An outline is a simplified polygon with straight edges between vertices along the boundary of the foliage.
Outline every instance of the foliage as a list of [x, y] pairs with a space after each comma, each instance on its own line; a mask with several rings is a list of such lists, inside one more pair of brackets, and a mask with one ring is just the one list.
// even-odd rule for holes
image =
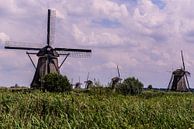
[[140, 94], [141, 93], [143, 89], [143, 85], [139, 80], [134, 77], [128, 77], [128, 78], [124, 80], [121, 84], [117, 86], [117, 91], [125, 95], [129, 94], [134, 95]]
[[152, 85], [148, 85], [148, 89], [153, 89], [153, 86]]
[[43, 89], [51, 92], [60, 92], [69, 91], [71, 90], [71, 86], [69, 81], [67, 77], [56, 73], [48, 73], [50, 74], [45, 75], [42, 80], [43, 84]]
[[[136, 96], [125, 96], [118, 94], [109, 94], [105, 93], [97, 94], [84, 93], [80, 91], [79, 93], [75, 92], [63, 93], [54, 93], [35, 91], [29, 93], [21, 92], [12, 92], [8, 90], [6, 91], [0, 90], [0, 128], [4, 129], [9, 128], [7, 129], [18, 128], [22, 129], [39, 128], [43, 129], [50, 128], [59, 128], [61, 129], [76, 128], [80, 129], [85, 128], [126, 128], [149, 129], [153, 128], [170, 129], [170, 128], [183, 129], [194, 128], [194, 104], [194, 96], [190, 93], [157, 92], [149, 91], [144, 92], [140, 95]], [[94, 89], [98, 91], [106, 89]]]

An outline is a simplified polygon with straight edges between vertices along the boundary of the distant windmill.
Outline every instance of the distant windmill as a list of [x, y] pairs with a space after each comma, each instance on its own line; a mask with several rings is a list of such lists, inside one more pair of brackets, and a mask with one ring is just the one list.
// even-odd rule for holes
[[168, 90], [175, 91], [190, 91], [189, 80], [188, 82], [188, 77], [190, 74], [190, 72], [186, 71], [185, 66], [183, 54], [183, 51], [181, 51], [181, 55], [183, 67], [180, 69], [176, 69], [176, 70], [172, 72], [172, 75], [168, 86]]
[[115, 90], [116, 86], [120, 81], [121, 83], [122, 78], [121, 80], [120, 73], [120, 71], [118, 65], [117, 66], [117, 70], [118, 76], [112, 78], [111, 81], [112, 84], [111, 85], [113, 90]]
[[[91, 54], [91, 50], [85, 49], [81, 49], [63, 48], [53, 48], [51, 47], [51, 43], [53, 43], [54, 39], [54, 28], [50, 25], [54, 23], [55, 17], [56, 12], [50, 9], [48, 9], [48, 13], [47, 30], [47, 43], [45, 47], [41, 48], [37, 47], [34, 47], [14, 46], [12, 43], [16, 44], [13, 42], [8, 41], [4, 49], [13, 49], [24, 50], [28, 50], [39, 51], [37, 52], [26, 52], [26, 53], [29, 57], [32, 63], [36, 70], [31, 86], [33, 88], [40, 88], [41, 82], [41, 78], [45, 75], [49, 73], [60, 73], [60, 69], [63, 64], [67, 58], [67, 57], [71, 56], [72, 57], [85, 57], [90, 55]], [[32, 54], [34, 54], [38, 56], [38, 62], [37, 67], [30, 56]], [[58, 57], [61, 56], [66, 56], [60, 65], [58, 65]], [[11, 42], [12, 45], [10, 45]]]
[[80, 81], [80, 76], [79, 79], [79, 83], [78, 81], [75, 85], [75, 89], [80, 89], [82, 84]]
[[93, 81], [89, 80], [89, 77], [90, 73], [88, 71], [87, 80], [85, 81], [85, 85], [86, 89], [90, 89], [88, 88], [92, 87], [93, 83]]

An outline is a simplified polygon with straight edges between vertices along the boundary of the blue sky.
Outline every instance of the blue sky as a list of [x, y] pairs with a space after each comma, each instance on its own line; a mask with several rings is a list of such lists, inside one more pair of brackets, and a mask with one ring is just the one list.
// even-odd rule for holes
[[[106, 85], [110, 81], [112, 77], [117, 75], [116, 65], [119, 65], [122, 78], [130, 76], [134, 76], [140, 79], [146, 86], [151, 84], [155, 87], [167, 87], [171, 75], [171, 71], [181, 67], [180, 50], [184, 51], [186, 67], [191, 73], [190, 82], [192, 87], [193, 83], [194, 61], [194, 23], [194, 15], [192, 12], [194, 5], [194, 0], [105, 0], [50, 0], [46, 1], [36, 0], [19, 0], [15, 1], [11, 0], [0, 0], [0, 61], [0, 86], [7, 86], [13, 85], [16, 83], [20, 85], [30, 85], [32, 79], [34, 75], [34, 69], [30, 61], [24, 51], [4, 50], [5, 40], [18, 41], [19, 45], [34, 46], [38, 46], [43, 45], [46, 41], [46, 28], [47, 8], [55, 9], [57, 13], [55, 39], [54, 46], [60, 47], [83, 48], [91, 48], [93, 51], [91, 58], [68, 58], [61, 70], [62, 74], [66, 75], [75, 82], [81, 77], [81, 82], [85, 81], [88, 72], [90, 72], [90, 79], [96, 78]], [[37, 57], [32, 58], [37, 62]]]
[[163, 9], [164, 8], [166, 4], [165, 4], [164, 0], [152, 0], [152, 3], [156, 5], [161, 9]]

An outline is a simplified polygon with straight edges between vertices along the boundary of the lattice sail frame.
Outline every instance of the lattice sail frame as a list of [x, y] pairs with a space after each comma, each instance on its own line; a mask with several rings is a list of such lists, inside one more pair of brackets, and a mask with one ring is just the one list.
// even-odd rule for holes
[[55, 10], [51, 10], [50, 21], [50, 41], [49, 41], [51, 46], [52, 44], [53, 46], [55, 39], [55, 34], [56, 20], [56, 11]]
[[65, 55], [69, 54], [69, 57], [76, 58], [86, 58], [91, 57], [91, 52], [80, 52], [66, 51], [58, 51], [56, 52], [60, 55]]

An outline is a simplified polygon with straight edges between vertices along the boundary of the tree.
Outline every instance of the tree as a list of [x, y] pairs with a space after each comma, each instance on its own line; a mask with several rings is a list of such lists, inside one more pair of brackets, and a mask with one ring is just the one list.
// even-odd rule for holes
[[71, 85], [67, 77], [56, 73], [50, 73], [46, 75], [42, 78], [42, 85], [43, 89], [51, 92], [59, 92], [70, 91], [71, 89]]
[[148, 89], [153, 89], [152, 85], [150, 85], [152, 84], [148, 85]]
[[122, 83], [117, 87], [117, 91], [125, 95], [129, 94], [133, 95], [140, 94], [142, 92], [143, 88], [143, 83], [142, 83], [137, 79], [134, 77], [129, 77], [122, 82], [124, 83]]

